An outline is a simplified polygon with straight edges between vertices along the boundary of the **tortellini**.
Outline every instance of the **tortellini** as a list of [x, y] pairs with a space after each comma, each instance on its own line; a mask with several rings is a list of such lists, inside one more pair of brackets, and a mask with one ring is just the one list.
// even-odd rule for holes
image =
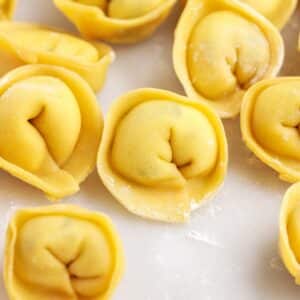
[[13, 217], [8, 227], [5, 250], [4, 273], [5, 284], [10, 299], [21, 300], [93, 300], [110, 300], [113, 292], [121, 278], [124, 266], [124, 257], [122, 244], [114, 226], [108, 218], [102, 214], [89, 211], [76, 206], [66, 205], [55, 205], [47, 207], [19, 210]]
[[27, 65], [12, 71], [0, 79], [0, 167], [20, 179], [44, 191], [48, 197], [54, 200], [74, 193], [79, 190], [79, 185], [95, 167], [97, 152], [101, 136], [103, 124], [102, 116], [93, 91], [85, 81], [75, 73], [60, 67], [45, 65]]
[[295, 182], [300, 180], [300, 138], [299, 134], [300, 114], [299, 108], [300, 106], [300, 77], [283, 77], [260, 82], [252, 87], [246, 94], [243, 103], [241, 114], [241, 127], [244, 141], [251, 151], [260, 159], [269, 166], [278, 172], [281, 179], [290, 182]]
[[[297, 5], [298, 0], [238, 0], [249, 5], [267, 18], [276, 26], [280, 29], [287, 23], [294, 11]], [[181, 0], [182, 4], [185, 5], [188, 0]]]
[[166, 19], [177, 0], [89, 0], [53, 0], [56, 5], [76, 26], [82, 34], [90, 38], [98, 38], [115, 43], [133, 43], [144, 39], [152, 34], [162, 22]]
[[282, 64], [284, 53], [283, 41], [277, 29], [267, 20], [237, 1], [229, 0], [189, 0], [176, 28], [173, 52], [173, 60], [176, 73], [189, 97], [208, 103], [217, 111], [220, 116], [225, 118], [234, 117], [239, 113], [242, 99], [245, 92], [251, 85], [263, 79], [274, 77], [278, 72]]
[[254, 8], [260, 13], [262, 14], [266, 17], [275, 25], [279, 28], [281, 29], [287, 22], [291, 16], [295, 9], [297, 5], [297, 0], [240, 0], [243, 2], [248, 4]]
[[15, 9], [16, 4], [16, 0], [0, 0], [0, 21], [8, 19], [11, 19]]
[[281, 256], [286, 267], [292, 276], [294, 277], [297, 284], [300, 285], [300, 183], [296, 183], [289, 188], [284, 197], [283, 202], [281, 207], [280, 218], [280, 228], [279, 243]]
[[76, 72], [90, 84], [94, 91], [100, 90], [103, 85], [106, 75], [108, 67], [113, 60], [115, 55], [111, 48], [102, 43], [91, 43], [69, 34], [32, 24], [10, 22], [0, 22], [0, 76], [20, 65], [29, 64], [50, 64], [65, 67]]
[[114, 104], [108, 114], [98, 157], [98, 171], [105, 185], [116, 198], [130, 211], [143, 217], [169, 222], [182, 222], [187, 220], [192, 209], [197, 207], [206, 198], [210, 197], [223, 182], [227, 168], [227, 142], [222, 124], [216, 113], [205, 104], [197, 102], [167, 91], [152, 89], [140, 89], [124, 95]]

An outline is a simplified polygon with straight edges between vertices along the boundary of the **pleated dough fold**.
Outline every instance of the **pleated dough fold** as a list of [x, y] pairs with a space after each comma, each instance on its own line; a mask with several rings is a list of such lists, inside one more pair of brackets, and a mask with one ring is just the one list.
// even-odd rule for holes
[[20, 179], [42, 190], [52, 199], [58, 199], [79, 191], [79, 185], [95, 167], [97, 151], [101, 136], [103, 124], [102, 116], [93, 91], [85, 81], [75, 73], [63, 68], [46, 65], [27, 65], [10, 72], [0, 79], [0, 167]]
[[186, 93], [189, 97], [207, 103], [216, 110], [221, 117], [226, 118], [234, 117], [239, 113], [243, 95], [252, 85], [261, 80], [277, 76], [282, 64], [284, 55], [284, 47], [281, 35], [274, 25], [254, 10], [236, 0], [189, 0], [181, 16], [175, 32], [175, 39], [173, 49], [173, 62], [176, 73], [184, 88]]
[[300, 114], [299, 108], [300, 106], [300, 77], [279, 77], [275, 79], [262, 81], [251, 88], [246, 94], [244, 98], [241, 113], [241, 127], [243, 139], [250, 150], [260, 159], [269, 166], [279, 173], [279, 177], [284, 180], [290, 182], [295, 182], [300, 180], [300, 138], [299, 134]]
[[68, 205], [52, 205], [54, 206], [18, 210], [10, 221], [7, 232], [5, 250], [4, 273], [5, 285], [10, 299], [17, 300], [106, 300], [111, 299], [112, 294], [120, 280], [124, 267], [124, 256], [122, 244], [115, 228], [109, 218], [99, 213], [89, 211], [76, 206]]
[[99, 38], [103, 40], [115, 43], [134, 43], [144, 39], [151, 35], [167, 17], [171, 11], [177, 0], [101, 0], [81, 0], [77, 1], [67, 0], [53, 0], [56, 5], [76, 26], [81, 33], [89, 38]]
[[130, 211], [143, 217], [170, 222], [182, 222], [187, 220], [192, 209], [198, 206], [207, 198], [213, 195], [223, 182], [227, 168], [227, 143], [222, 123], [215, 113], [207, 105], [193, 101], [173, 93], [161, 90], [151, 89], [140, 89], [121, 96], [109, 111], [98, 156], [98, 171], [105, 185], [116, 198]]
[[103, 86], [106, 76], [108, 68], [114, 59], [115, 55], [112, 49], [108, 46], [102, 43], [96, 42], [90, 42], [64, 32], [34, 24], [11, 22], [0, 22], [0, 76], [19, 66], [27, 64], [47, 64], [61, 66], [76, 72], [91, 85], [94, 91], [99, 91]]

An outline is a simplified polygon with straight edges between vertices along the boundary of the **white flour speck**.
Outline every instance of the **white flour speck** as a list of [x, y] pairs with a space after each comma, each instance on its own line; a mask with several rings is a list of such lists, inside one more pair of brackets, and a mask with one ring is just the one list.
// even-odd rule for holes
[[272, 269], [278, 271], [284, 271], [285, 269], [283, 264], [280, 258], [280, 257], [277, 256], [272, 258], [271, 259], [269, 263], [269, 264], [271, 268]]
[[217, 241], [215, 237], [206, 233], [202, 233], [198, 231], [194, 230], [191, 230], [187, 235], [187, 237], [193, 240], [195, 240], [206, 244], [213, 247], [223, 248], [223, 246]]

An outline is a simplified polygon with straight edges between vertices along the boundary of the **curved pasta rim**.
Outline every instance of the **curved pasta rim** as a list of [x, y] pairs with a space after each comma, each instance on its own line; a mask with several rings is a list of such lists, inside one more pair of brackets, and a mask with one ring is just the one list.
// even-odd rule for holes
[[[125, 271], [125, 258], [124, 247], [122, 241], [115, 225], [109, 217], [103, 213], [89, 210], [76, 205], [68, 204], [60, 204], [58, 205], [47, 206], [41, 207], [23, 208], [17, 211], [12, 217], [7, 227], [6, 236], [6, 240], [4, 248], [4, 257], [3, 274], [5, 285], [10, 296], [12, 291], [11, 284], [13, 276], [13, 269], [8, 267], [13, 265], [13, 261], [14, 251], [9, 251], [11, 247], [15, 245], [16, 239], [18, 233], [17, 224], [19, 220], [24, 214], [31, 217], [46, 216], [56, 216], [67, 214], [71, 217], [87, 221], [91, 221], [98, 227], [102, 229], [109, 234], [109, 240], [114, 250], [115, 264], [108, 290], [99, 299], [104, 300], [108, 300], [116, 288], [122, 277]], [[13, 294], [13, 299], [17, 299], [16, 295]], [[104, 225], [103, 228], [99, 225]], [[84, 212], [84, 217], [82, 216]]]
[[100, 20], [104, 20], [110, 23], [115, 25], [119, 25], [123, 27], [127, 25], [127, 27], [135, 27], [145, 23], [151, 22], [152, 21], [162, 14], [167, 10], [174, 6], [177, 0], [167, 0], [156, 8], [151, 11], [145, 15], [136, 18], [128, 19], [123, 19], [113, 18], [106, 15], [99, 7], [95, 7], [89, 6], [85, 4], [80, 3], [76, 3], [68, 0], [54, 0], [55, 5], [61, 10], [70, 9], [82, 10], [84, 14], [87, 12], [91, 12]]
[[[209, 104], [214, 107], [215, 105], [213, 101], [200, 94], [194, 87], [188, 71], [186, 56], [186, 46], [182, 44], [188, 43], [188, 42], [193, 26], [190, 26], [189, 34], [187, 35], [187, 39], [182, 40], [182, 36], [186, 34], [182, 32], [187, 18], [191, 15], [190, 11], [193, 7], [194, 3], [200, 3], [200, 8], [205, 4], [201, 3], [210, 0], [188, 0], [188, 1], [178, 22], [175, 29], [173, 49], [172, 52], [173, 63], [175, 72], [187, 96]], [[275, 53], [271, 52], [273, 56], [270, 61], [278, 61], [272, 68], [269, 68], [269, 74], [264, 74], [264, 79], [271, 78], [275, 76], [281, 69], [284, 59], [285, 52], [283, 39], [281, 35], [273, 24], [263, 16], [261, 15], [247, 4], [243, 3], [238, 0], [216, 0], [214, 5], [218, 5], [218, 2], [225, 6], [229, 7], [233, 11], [237, 11], [239, 15], [245, 16], [251, 19], [255, 19], [255, 24], [258, 24], [260, 29], [268, 41], [269, 45], [273, 45], [278, 44], [279, 46]], [[234, 118], [240, 113], [240, 109], [233, 112], [222, 111], [215, 108], [221, 118]], [[240, 98], [240, 103], [243, 101]]]
[[285, 166], [276, 159], [265, 149], [257, 142], [252, 131], [250, 121], [252, 117], [252, 113], [253, 107], [255, 101], [255, 96], [268, 87], [272, 86], [277, 83], [279, 84], [282, 82], [300, 81], [300, 77], [279, 77], [271, 79], [264, 80], [252, 86], [246, 93], [243, 99], [241, 110], [241, 115], [240, 126], [243, 140], [248, 148], [263, 162], [277, 172], [282, 180], [287, 181], [293, 183], [300, 180], [300, 171], [293, 170]]
[[294, 277], [297, 284], [300, 284], [300, 265], [297, 260], [291, 248], [288, 235], [287, 228], [287, 220], [290, 212], [293, 208], [297, 199], [293, 197], [293, 194], [298, 192], [298, 190], [300, 194], [300, 183], [298, 182], [289, 187], [284, 196], [281, 204], [279, 220], [279, 250], [283, 261], [290, 274]]
[[[89, 68], [96, 65], [98, 66], [107, 60], [111, 63], [115, 58], [115, 53], [113, 49], [107, 44], [102, 42], [89, 40], [78, 36], [71, 33], [58, 28], [36, 24], [37, 23], [22, 22], [2, 21], [0, 24], [0, 29], [2, 25], [8, 24], [13, 27], [22, 29], [23, 28], [36, 29], [47, 30], [52, 31], [59, 34], [65, 34], [78, 39], [86, 42], [94, 46], [98, 53], [103, 49], [105, 54], [100, 57], [96, 62], [85, 63], [81, 62], [76, 62], [72, 59], [67, 57], [62, 58], [70, 63], [75, 63], [76, 65], [80, 65], [85, 68]], [[16, 46], [7, 39], [2, 35], [0, 30], [0, 43], [3, 43], [3, 45], [9, 45], [13, 49], [15, 54], [21, 59], [26, 60], [26, 57], [22, 56], [18, 49], [21, 49], [21, 47]], [[49, 52], [43, 51], [38, 51], [25, 49], [27, 53], [30, 52], [38, 57], [42, 55], [50, 57], [61, 57], [60, 55]], [[30, 61], [27, 62], [30, 63]]]
[[[17, 178], [35, 187], [44, 192], [51, 201], [56, 201], [61, 198], [72, 194], [80, 190], [79, 185], [93, 170], [95, 166], [90, 166], [85, 170], [87, 174], [79, 176], [71, 174], [64, 169], [60, 169], [71, 176], [74, 183], [72, 187], [71, 187], [62, 194], [59, 189], [50, 189], [47, 184], [36, 175], [0, 157], [0, 168]], [[37, 64], [35, 65], [25, 65], [17, 68], [7, 73], [4, 77], [0, 78], [0, 98], [2, 93], [2, 89], [5, 89], [19, 80], [15, 80], [17, 75], [22, 77], [30, 72], [30, 74], [36, 74], [35, 72], [46, 74], [51, 71], [55, 71], [57, 77], [59, 75], [63, 77], [66, 76], [78, 85], [89, 99], [95, 98], [95, 96], [87, 82], [82, 79], [78, 74], [65, 68], [51, 65], [41, 65]], [[99, 143], [100, 145], [103, 129], [103, 117], [99, 105], [95, 102], [96, 111], [93, 112], [97, 115], [97, 126], [100, 132]], [[63, 168], [67, 168], [69, 162], [68, 160]]]
[[[110, 173], [126, 182], [129, 182], [118, 174], [111, 165], [107, 156], [112, 139], [113, 132], [114, 132], [118, 122], [122, 117], [125, 114], [137, 105], [146, 101], [157, 100], [169, 100], [184, 105], [192, 107], [204, 114], [211, 122], [216, 134], [220, 151], [217, 164], [212, 174], [219, 174], [218, 179], [214, 185], [201, 200], [210, 199], [211, 195], [215, 193], [222, 185], [227, 173], [228, 165], [228, 145], [225, 130], [222, 122], [212, 108], [207, 105], [207, 104], [192, 100], [184, 96], [169, 91], [152, 88], [142, 88], [136, 90], [130, 91], [117, 98], [112, 105], [106, 116], [106, 123], [103, 134], [98, 153], [97, 162], [97, 167], [98, 173], [104, 184], [109, 191], [127, 210], [144, 218], [157, 220], [167, 222], [184, 222], [188, 218], [190, 213], [193, 209], [190, 206], [189, 211], [183, 212], [183, 215], [171, 220], [161, 215], [160, 217], [154, 218], [146, 213], [133, 207], [114, 189], [110, 187], [109, 180], [106, 175]], [[147, 94], [149, 99], [145, 100], [135, 101], [134, 97]], [[125, 101], [127, 101], [126, 108], [119, 110], [120, 103]]]

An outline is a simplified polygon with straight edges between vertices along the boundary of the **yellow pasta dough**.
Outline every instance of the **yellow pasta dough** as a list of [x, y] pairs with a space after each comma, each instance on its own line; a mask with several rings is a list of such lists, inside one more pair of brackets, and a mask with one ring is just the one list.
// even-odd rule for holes
[[292, 276], [294, 277], [297, 284], [300, 285], [300, 183], [296, 183], [289, 188], [285, 194], [281, 208], [280, 217], [280, 226], [279, 243], [281, 256], [286, 267]]
[[102, 131], [102, 116], [97, 104], [95, 95], [89, 85], [75, 73], [59, 67], [44, 65], [27, 65], [12, 71], [0, 79], [0, 167], [20, 179], [44, 191], [49, 197], [54, 199], [73, 194], [79, 190], [79, 185], [95, 167], [97, 151]]
[[295, 9], [297, 5], [297, 0], [240, 0], [243, 2], [247, 3], [270, 20], [276, 26], [281, 29], [287, 22], [291, 16]]
[[173, 60], [176, 73], [188, 96], [210, 104], [218, 113], [222, 117], [227, 118], [235, 116], [239, 113], [242, 99], [245, 92], [251, 85], [263, 79], [274, 77], [278, 72], [282, 64], [284, 52], [283, 42], [280, 33], [270, 22], [251, 9], [235, 0], [189, 0], [176, 28], [173, 52]]
[[[286, 24], [295, 10], [297, 5], [298, 0], [239, 0], [249, 5], [255, 9], [267, 18], [276, 26], [280, 29]], [[188, 0], [182, 0], [184, 6]]]
[[50, 64], [65, 67], [77, 73], [88, 82], [95, 91], [99, 91], [102, 87], [105, 80], [108, 67], [114, 58], [114, 53], [110, 47], [102, 43], [92, 43], [66, 33], [61, 32], [33, 24], [9, 22], [0, 22], [0, 76], [20, 65], [29, 64]]
[[76, 26], [81, 33], [90, 38], [98, 38], [115, 43], [134, 43], [146, 38], [153, 33], [162, 22], [166, 19], [177, 0], [88, 0], [53, 0], [56, 5]]
[[182, 222], [187, 220], [192, 209], [198, 206], [206, 198], [212, 195], [223, 182], [227, 168], [227, 143], [222, 123], [215, 113], [206, 105], [166, 91], [153, 89], [140, 89], [124, 95], [114, 104], [108, 114], [103, 136], [98, 155], [98, 171], [105, 185], [116, 198], [130, 211], [143, 217], [170, 222]]
[[4, 269], [4, 276], [6, 288], [10, 299], [16, 300], [106, 300], [111, 299], [111, 295], [119, 281], [123, 272], [124, 262], [124, 257], [122, 245], [117, 233], [110, 219], [99, 213], [93, 212], [71, 205], [53, 205], [55, 206], [19, 210], [13, 217], [9, 224], [6, 239]]
[[16, 0], [0, 0], [0, 20], [2, 20], [11, 19], [15, 9], [16, 4]]
[[300, 105], [300, 77], [283, 77], [270, 80], [262, 81], [251, 88], [246, 94], [244, 98], [241, 114], [241, 127], [244, 141], [251, 151], [266, 164], [278, 172], [281, 179], [291, 182], [295, 182], [300, 180], [300, 155], [299, 151], [300, 143], [299, 131], [300, 115], [299, 109]]
[[299, 33], [298, 40], [298, 51], [300, 51], [300, 35]]

